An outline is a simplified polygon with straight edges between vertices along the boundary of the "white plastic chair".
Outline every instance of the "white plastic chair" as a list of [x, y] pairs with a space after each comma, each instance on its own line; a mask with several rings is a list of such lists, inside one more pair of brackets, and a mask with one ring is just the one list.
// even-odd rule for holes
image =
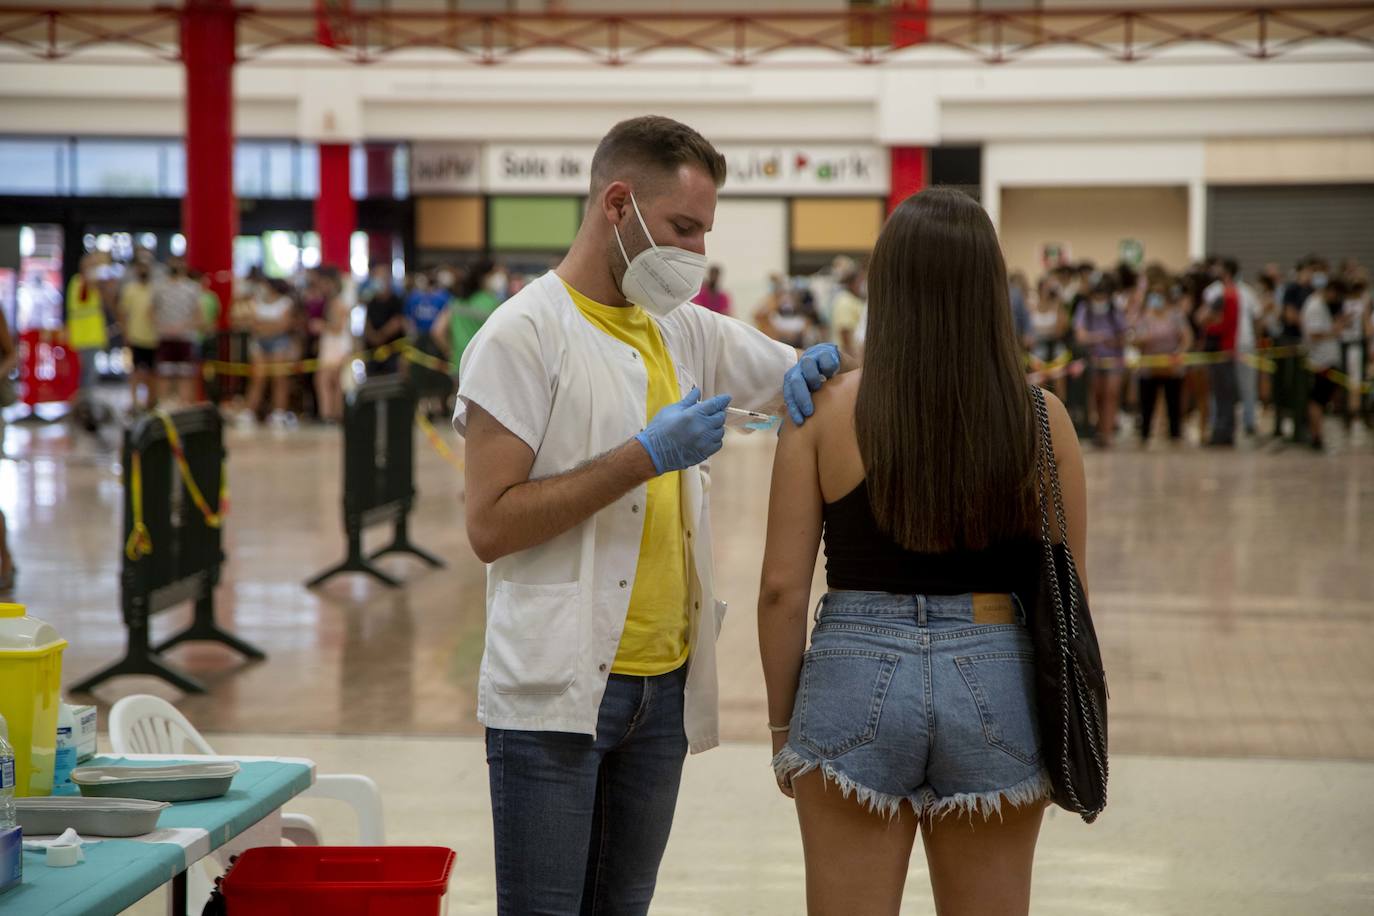
[[[187, 753], [187, 745], [195, 754], [212, 755], [216, 753], [183, 714], [167, 701], [152, 695], [131, 695], [116, 702], [110, 711], [109, 730], [114, 753], [133, 753], [177, 755]], [[316, 782], [299, 797], [329, 799], [345, 803], [353, 809], [359, 824], [359, 844], [366, 846], [385, 845], [383, 811], [379, 790], [371, 778], [358, 774], [325, 774], [316, 776]], [[321, 845], [321, 836], [315, 821], [307, 815], [284, 813], [282, 817], [282, 837], [296, 845]]]

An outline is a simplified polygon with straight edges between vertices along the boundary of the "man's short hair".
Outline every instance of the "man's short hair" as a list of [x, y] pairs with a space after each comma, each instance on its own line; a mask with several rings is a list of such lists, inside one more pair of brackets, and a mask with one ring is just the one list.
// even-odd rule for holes
[[594, 196], [611, 181], [643, 175], [652, 180], [669, 176], [684, 164], [700, 166], [712, 179], [717, 189], [724, 184], [727, 172], [724, 157], [697, 131], [671, 118], [650, 115], [629, 119], [616, 124], [600, 142], [593, 157], [591, 169], [591, 191]]

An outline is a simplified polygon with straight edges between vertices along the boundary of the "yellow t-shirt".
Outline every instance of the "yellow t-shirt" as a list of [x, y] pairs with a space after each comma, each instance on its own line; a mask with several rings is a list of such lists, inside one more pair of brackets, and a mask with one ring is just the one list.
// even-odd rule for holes
[[[688, 632], [686, 555], [682, 524], [679, 471], [657, 476], [648, 482], [642, 536], [635, 580], [624, 629], [612, 672], [636, 676], [655, 676], [675, 670], [685, 662], [688, 654]], [[681, 400], [674, 363], [655, 324], [639, 306], [610, 307], [590, 299], [564, 282], [566, 289], [585, 318], [601, 331], [637, 349], [648, 373], [647, 422], [663, 407]]]
[[129, 345], [144, 348], [156, 348], [159, 342], [159, 336], [154, 322], [151, 285], [132, 281], [125, 285], [120, 294], [119, 306], [121, 314], [125, 323], [126, 341]]

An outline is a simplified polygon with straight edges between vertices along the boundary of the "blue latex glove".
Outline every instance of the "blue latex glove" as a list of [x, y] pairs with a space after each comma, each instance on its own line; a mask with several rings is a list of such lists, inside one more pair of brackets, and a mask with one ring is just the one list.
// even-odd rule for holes
[[793, 422], [800, 427], [814, 411], [811, 393], [820, 389], [824, 383], [839, 370], [841, 359], [839, 348], [832, 343], [823, 343], [812, 346], [803, 353], [797, 363], [785, 373], [783, 387], [785, 405]]
[[700, 391], [695, 386], [684, 399], [661, 409], [646, 428], [634, 438], [644, 446], [659, 474], [682, 470], [697, 465], [719, 451], [723, 441], [726, 415], [725, 410], [731, 399], [731, 395], [721, 395], [700, 403]]

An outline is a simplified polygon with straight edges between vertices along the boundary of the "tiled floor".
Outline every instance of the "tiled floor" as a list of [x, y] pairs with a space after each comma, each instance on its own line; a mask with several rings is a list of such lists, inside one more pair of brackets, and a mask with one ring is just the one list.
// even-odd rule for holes
[[[1090, 507], [1089, 584], [1110, 681], [1113, 749], [1128, 753], [1374, 760], [1374, 449], [1364, 446], [1334, 455], [1257, 450], [1089, 453]], [[215, 685], [207, 696], [185, 698], [155, 680], [123, 679], [98, 689], [101, 701], [148, 689], [174, 699], [206, 730], [225, 732], [476, 735], [473, 689], [482, 643], [484, 571], [465, 545], [460, 475], [417, 435], [421, 500], [412, 525], [414, 540], [448, 561], [440, 571], [401, 557], [382, 561], [408, 584], [395, 591], [356, 576], [342, 576], [313, 593], [301, 587], [310, 574], [341, 558], [338, 431], [306, 429], [287, 435], [232, 432], [228, 442], [232, 507], [225, 531], [229, 564], [218, 598], [221, 619], [269, 653], [269, 661], [241, 669], [237, 656], [215, 645], [182, 645], [170, 659]], [[18, 597], [70, 639], [65, 669], [69, 683], [118, 656], [124, 641], [118, 606], [120, 482], [115, 458], [62, 428], [9, 427], [0, 468], [0, 505], [9, 517], [21, 574]], [[728, 739], [758, 740], [765, 709], [753, 616], [765, 518], [771, 441], [756, 435], [731, 441], [714, 466], [712, 491], [720, 589], [731, 604], [721, 639], [723, 735]], [[155, 624], [159, 633], [172, 630], [187, 613], [173, 611]]]
[[[1035, 916], [1365, 916], [1374, 911], [1374, 765], [1357, 763], [1217, 760], [1122, 756], [1113, 760], [1113, 797], [1107, 813], [1091, 827], [1057, 809], [1047, 815], [1037, 851], [1032, 912]], [[773, 786], [767, 751], [762, 744], [730, 743], [687, 762], [677, 815], [652, 910], [653, 916], [798, 916], [805, 911], [800, 836], [792, 808]], [[444, 739], [213, 735], [217, 752], [303, 754], [318, 762], [321, 772], [363, 771], [378, 779], [385, 801], [390, 842], [447, 845], [457, 851], [449, 914], [493, 914], [494, 886], [485, 764], [480, 739]], [[347, 810], [327, 802], [302, 801], [289, 808], [314, 816], [327, 836], [346, 843], [356, 833]], [[902, 913], [933, 915], [927, 868], [918, 849], [912, 860]], [[162, 896], [157, 893], [125, 916], [162, 916]]]
[[[1101, 824], [1087, 830], [1063, 815], [1050, 821], [1041, 844], [1036, 890], [1038, 913], [1374, 913], [1374, 501], [1374, 449], [1359, 440], [1337, 453], [1121, 449], [1087, 455], [1090, 503], [1089, 583], [1112, 690], [1113, 806]], [[367, 771], [383, 783], [393, 840], [449, 843], [461, 852], [454, 911], [491, 912], [485, 778], [472, 699], [483, 626], [483, 569], [466, 548], [460, 475], [417, 435], [419, 506], [412, 523], [413, 539], [449, 563], [439, 571], [402, 558], [383, 562], [407, 583], [398, 591], [346, 576], [310, 593], [302, 581], [341, 557], [338, 431], [305, 429], [287, 435], [232, 432], [229, 437], [232, 508], [225, 532], [229, 562], [218, 598], [221, 621], [268, 652], [268, 661], [246, 667], [219, 646], [187, 644], [170, 652], [170, 659], [213, 685], [206, 697], [184, 697], [152, 679], [124, 679], [99, 689], [100, 701], [147, 690], [173, 699], [225, 752], [306, 754], [329, 770]], [[769, 784], [762, 746], [764, 708], [753, 616], [767, 496], [771, 441], [759, 436], [730, 440], [712, 472], [719, 584], [731, 603], [721, 640], [723, 749], [692, 760], [655, 913], [799, 913], [800, 863], [793, 817]], [[114, 453], [61, 427], [10, 427], [5, 431], [0, 494], [21, 572], [17, 598], [70, 639], [64, 678], [72, 682], [117, 657], [124, 642], [118, 607], [121, 487]], [[913, 869], [909, 912], [930, 912], [923, 869]], [[169, 633], [188, 615], [171, 611], [156, 627]]]

